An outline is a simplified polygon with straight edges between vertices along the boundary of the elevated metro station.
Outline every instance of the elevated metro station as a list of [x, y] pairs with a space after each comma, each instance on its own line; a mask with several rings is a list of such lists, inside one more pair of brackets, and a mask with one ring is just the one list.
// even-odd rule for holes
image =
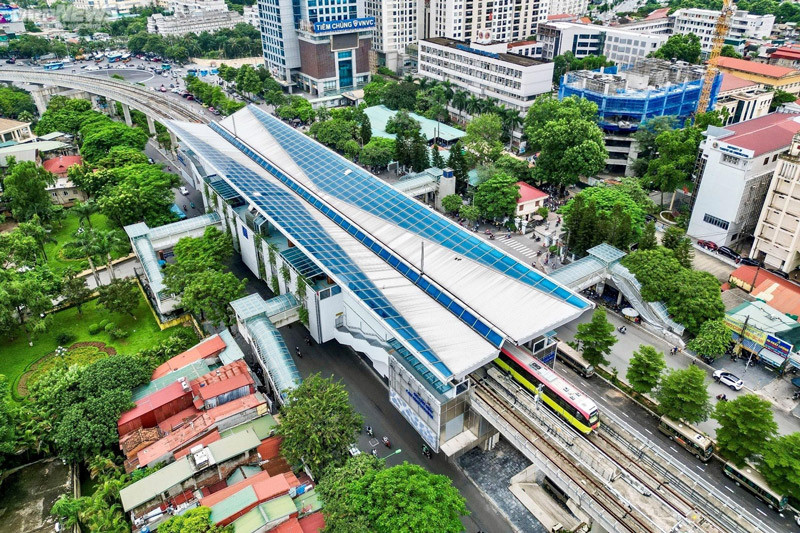
[[[316, 342], [338, 341], [365, 355], [379, 375], [388, 381], [391, 401], [434, 450], [460, 435], [478, 439], [492, 430], [469, 406], [469, 374], [493, 361], [505, 344], [541, 357], [554, 351], [554, 329], [577, 318], [592, 307], [591, 303], [557, 282], [507, 254], [451, 220], [401, 192], [258, 107], [249, 106], [215, 124], [169, 121], [167, 125], [181, 141], [178, 158], [188, 176], [198, 184], [207, 207], [219, 214], [222, 226], [230, 232], [245, 264], [277, 294], [293, 293], [300, 304], [299, 316]], [[440, 180], [453, 180], [452, 171], [445, 170]]]

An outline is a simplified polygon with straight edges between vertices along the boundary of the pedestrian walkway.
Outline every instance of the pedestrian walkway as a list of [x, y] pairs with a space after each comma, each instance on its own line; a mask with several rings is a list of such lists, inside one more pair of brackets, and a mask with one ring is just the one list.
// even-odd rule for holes
[[495, 241], [499, 241], [503, 245], [511, 248], [515, 250], [523, 256], [531, 258], [536, 257], [536, 251], [535, 251], [524, 244], [513, 239], [508, 239], [504, 237], [496, 237]]

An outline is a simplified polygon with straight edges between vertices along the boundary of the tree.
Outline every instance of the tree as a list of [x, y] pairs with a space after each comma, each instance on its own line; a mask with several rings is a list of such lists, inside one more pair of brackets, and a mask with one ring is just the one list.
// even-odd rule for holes
[[657, 399], [660, 404], [662, 412], [669, 417], [678, 420], [682, 420], [692, 424], [706, 420], [711, 410], [705, 379], [705, 372], [696, 366], [692, 365], [685, 369], [669, 371], [662, 379], [660, 387], [657, 393]]
[[209, 507], [201, 506], [189, 510], [182, 514], [173, 516], [158, 526], [160, 533], [223, 533], [229, 529], [225, 527], [219, 527], [214, 524], [211, 519], [211, 510]]
[[463, 149], [460, 140], [451, 146], [450, 150], [450, 154], [447, 162], [447, 166], [452, 169], [456, 180], [456, 193], [462, 195], [466, 193], [468, 188], [468, 176], [469, 168], [463, 153]]
[[421, 87], [413, 82], [404, 81], [399, 83], [391, 83], [387, 84], [382, 93], [382, 103], [391, 110], [414, 110], [416, 103], [416, 96], [417, 92]]
[[349, 455], [348, 448], [363, 425], [363, 418], [353, 408], [349, 401], [348, 393], [343, 385], [328, 378], [323, 378], [317, 373], [305, 379], [298, 387], [289, 392], [287, 401], [283, 408], [283, 419], [276, 432], [282, 436], [281, 452], [292, 465], [304, 462], [316, 478], [328, 468], [341, 466]]
[[129, 315], [135, 319], [135, 311], [138, 307], [139, 303], [139, 290], [135, 281], [128, 279], [115, 279], [106, 285], [100, 285], [98, 288], [99, 295], [98, 302], [110, 313], [120, 313]]
[[697, 334], [704, 323], [709, 320], [721, 319], [724, 315], [725, 308], [720, 295], [720, 283], [710, 272], [692, 270], [684, 268], [676, 278], [676, 286], [672, 288], [670, 297], [667, 303], [668, 311], [674, 320], [684, 325], [690, 333]]
[[647, 394], [656, 388], [661, 378], [661, 374], [666, 367], [663, 354], [650, 345], [640, 345], [639, 350], [634, 353], [626, 374], [626, 378], [634, 390], [642, 394]]
[[21, 222], [18, 226], [17, 231], [23, 235], [33, 240], [36, 244], [40, 258], [45, 263], [48, 259], [45, 248], [46, 244], [57, 242], [55, 238], [51, 236], [52, 227], [42, 222], [38, 214], [34, 214], [29, 222]]
[[462, 140], [463, 146], [467, 151], [468, 157], [472, 162], [472, 166], [488, 164], [497, 160], [503, 150], [503, 146], [500, 141], [503, 131], [503, 123], [501, 117], [493, 113], [487, 113], [474, 116], [467, 126], [466, 135]]
[[645, 224], [638, 246], [638, 250], [647, 250], [654, 249], [658, 244], [656, 236], [656, 231], [655, 222], [652, 221]]
[[80, 226], [74, 235], [75, 239], [70, 244], [79, 250], [82, 256], [86, 258], [95, 280], [95, 285], [100, 287], [101, 283], [93, 258], [97, 253], [96, 235], [94, 230], [83, 231], [85, 229]]
[[678, 226], [671, 226], [666, 229], [662, 238], [662, 245], [669, 249], [674, 251], [680, 241], [685, 238], [685, 230]]
[[692, 264], [693, 250], [691, 240], [685, 234], [685, 230], [677, 226], [670, 226], [666, 230], [662, 239], [662, 245], [672, 250], [675, 257], [684, 268], [691, 268]]
[[27, 114], [32, 117], [36, 111], [36, 107], [29, 92], [13, 87], [2, 87], [0, 90], [0, 113], [5, 117], [22, 120], [27, 122], [31, 120], [23, 120]]
[[647, 171], [649, 163], [657, 154], [656, 139], [662, 132], [671, 130], [675, 128], [677, 121], [675, 116], [668, 115], [649, 118], [643, 122], [639, 128], [633, 135], [637, 143], [638, 155], [631, 167], [636, 177], [643, 177]]
[[77, 215], [81, 225], [84, 221], [90, 229], [92, 227], [91, 220], [91, 216], [99, 210], [99, 207], [94, 200], [88, 200], [85, 202], [76, 202], [72, 209], [73, 214]]
[[364, 145], [359, 156], [359, 161], [365, 165], [377, 169], [385, 169], [395, 157], [395, 144], [394, 140], [380, 137], [373, 137], [368, 143]]
[[794, 102], [798, 98], [793, 94], [779, 89], [774, 91], [773, 98], [770, 104], [769, 112], [772, 112], [776, 110], [781, 106], [786, 103]]
[[96, 248], [98, 255], [106, 258], [106, 269], [112, 282], [116, 277], [113, 266], [112, 254], [125, 252], [129, 250], [129, 241], [120, 230], [109, 230], [107, 231], [96, 231]]
[[603, 242], [607, 242], [619, 248], [625, 249], [632, 243], [637, 241], [645, 223], [645, 211], [632, 192], [636, 188], [625, 186], [598, 186], [584, 189], [562, 208], [561, 212], [564, 218], [564, 227], [569, 233], [568, 243], [571, 250], [582, 255], [585, 250]]
[[81, 154], [89, 165], [93, 164], [104, 158], [114, 146], [125, 146], [140, 150], [143, 150], [148, 139], [148, 135], [141, 128], [132, 128], [122, 123], [110, 121], [99, 127], [94, 127], [84, 133], [84, 127], [80, 128], [83, 139], [81, 147]]
[[463, 205], [459, 210], [459, 215], [471, 223], [475, 223], [480, 217], [480, 210], [476, 206], [472, 205]]
[[667, 60], [676, 59], [696, 65], [699, 61], [701, 53], [701, 46], [699, 37], [692, 33], [687, 34], [678, 34], [670, 36], [666, 42], [657, 50], [648, 56]]
[[448, 213], [452, 214], [456, 213], [464, 206], [463, 199], [458, 194], [452, 194], [444, 197], [441, 201], [443, 209]]
[[101, 211], [120, 226], [126, 225], [143, 220], [151, 226], [156, 226], [174, 221], [174, 216], [169, 209], [174, 201], [173, 187], [179, 186], [180, 179], [177, 175], [165, 172], [156, 166], [147, 164], [137, 164], [108, 170], [114, 184], [105, 186], [98, 200]]
[[780, 493], [789, 494], [800, 494], [800, 433], [795, 432], [791, 434], [782, 436], [769, 440], [763, 450], [761, 471], [768, 484]]
[[613, 334], [614, 326], [607, 321], [605, 308], [597, 308], [593, 313], [592, 317], [590, 322], [578, 325], [577, 332], [575, 338], [580, 344], [585, 359], [590, 363], [596, 366], [609, 363], [605, 358], [610, 352], [612, 346], [617, 342], [617, 338]]
[[658, 135], [655, 141], [657, 158], [655, 157], [649, 162], [645, 178], [650, 184], [661, 192], [661, 205], [664, 205], [663, 192], [674, 192], [680, 183], [689, 179], [694, 166], [700, 141], [702, 140], [702, 130], [698, 127], [687, 127], [682, 129], [664, 131]]
[[729, 459], [741, 467], [747, 459], [762, 454], [768, 441], [776, 435], [778, 427], [773, 419], [772, 406], [769, 401], [760, 398], [754, 394], [744, 394], [728, 402], [717, 402], [716, 408], [712, 416], [718, 421], [720, 426], [716, 432], [717, 444], [721, 452]]
[[445, 167], [445, 163], [439, 147], [434, 144], [431, 149], [431, 166], [437, 168], [442, 169]]
[[366, 457], [349, 459], [343, 468], [333, 470], [331, 479], [324, 478], [319, 487], [320, 493], [326, 501], [323, 511], [326, 521], [326, 531], [333, 532], [370, 531], [378, 533], [409, 531], [424, 533], [443, 533], [464, 531], [460, 518], [468, 514], [464, 499], [447, 477], [430, 473], [420, 466], [406, 463], [385, 470], [381, 461]]
[[92, 296], [92, 290], [88, 288], [85, 278], [77, 276], [75, 270], [68, 270], [65, 275], [61, 294], [67, 303], [76, 307], [79, 314], [82, 314], [82, 305]]
[[731, 330], [727, 328], [722, 320], [708, 320], [702, 324], [696, 337], [689, 342], [687, 347], [702, 356], [715, 358], [725, 353], [732, 340], [732, 334]]
[[722, 46], [720, 51], [720, 55], [724, 57], [730, 57], [740, 59], [742, 58], [742, 55], [737, 52], [733, 45], [727, 44]]
[[216, 270], [206, 270], [192, 274], [181, 295], [181, 305], [187, 310], [200, 316], [202, 320], [207, 320], [215, 325], [223, 323], [227, 326], [232, 325], [232, 318], [227, 306], [230, 302], [239, 298], [245, 294], [246, 279], [240, 280], [231, 272], [223, 272]]
[[479, 185], [475, 193], [473, 201], [483, 217], [494, 219], [513, 216], [516, 211], [517, 206], [517, 202], [520, 197], [519, 188], [514, 178], [504, 173], [498, 173]]
[[533, 176], [537, 180], [559, 185], [562, 195], [566, 186], [576, 183], [581, 176], [593, 176], [604, 168], [607, 154], [602, 130], [597, 125], [597, 105], [586, 100], [570, 97], [564, 98], [561, 102], [550, 96], [540, 96], [532, 105], [525, 119], [525, 129], [530, 149], [539, 152], [536, 166], [533, 171]]
[[97, 166], [105, 168], [114, 168], [123, 167], [131, 165], [148, 163], [148, 157], [144, 152], [128, 145], [120, 145], [112, 147], [104, 157], [97, 162]]
[[46, 187], [55, 183], [55, 176], [32, 161], [29, 161], [9, 164], [9, 173], [3, 181], [3, 194], [7, 201], [13, 216], [18, 221], [28, 221], [36, 214], [43, 219], [47, 219], [52, 205]]

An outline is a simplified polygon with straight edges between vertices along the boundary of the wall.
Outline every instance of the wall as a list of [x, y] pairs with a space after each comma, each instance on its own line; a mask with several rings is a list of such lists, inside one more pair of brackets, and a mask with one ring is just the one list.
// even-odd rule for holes
[[243, 261], [258, 279], [259, 275], [254, 240], [255, 235], [252, 229], [245, 226], [242, 220], [237, 217], [236, 220], [236, 226], [239, 238], [240, 250], [241, 256]]

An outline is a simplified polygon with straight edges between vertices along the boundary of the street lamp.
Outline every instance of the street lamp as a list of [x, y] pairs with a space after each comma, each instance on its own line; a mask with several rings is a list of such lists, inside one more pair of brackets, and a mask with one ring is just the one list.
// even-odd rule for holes
[[402, 452], [402, 449], [398, 449], [394, 451], [386, 456], [380, 459], [385, 460], [386, 460], [390, 457], [398, 454]]

